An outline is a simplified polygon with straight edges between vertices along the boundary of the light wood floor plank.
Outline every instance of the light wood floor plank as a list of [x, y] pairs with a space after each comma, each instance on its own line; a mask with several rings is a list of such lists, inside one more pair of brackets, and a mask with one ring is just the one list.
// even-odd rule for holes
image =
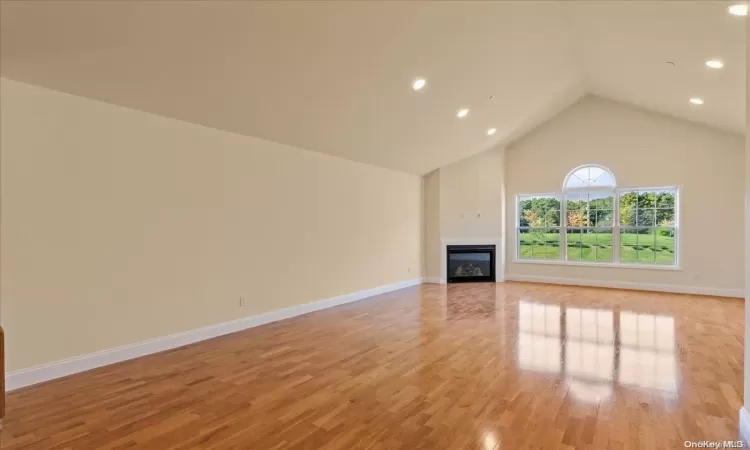
[[744, 307], [742, 300], [711, 297], [505, 282], [501, 284], [424, 285], [395, 292], [11, 392], [7, 398], [7, 415], [0, 435], [1, 449], [395, 449], [653, 449], [682, 448], [685, 440], [734, 440], [738, 437], [737, 420], [742, 394]]

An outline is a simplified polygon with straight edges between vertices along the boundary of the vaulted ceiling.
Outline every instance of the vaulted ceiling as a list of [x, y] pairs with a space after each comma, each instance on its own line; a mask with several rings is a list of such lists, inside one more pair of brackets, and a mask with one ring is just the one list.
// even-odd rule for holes
[[[187, 2], [2, 1], [0, 13], [1, 76], [182, 120], [411, 173], [421, 174], [519, 137], [589, 93], [736, 132], [744, 132], [745, 20], [727, 13], [728, 2], [610, 2], [379, 2], [241, 1]], [[723, 70], [708, 69], [704, 63], [715, 57], [726, 62]], [[423, 90], [414, 91], [411, 85], [416, 76], [428, 80]], [[705, 105], [690, 105], [690, 97], [703, 97]], [[470, 108], [466, 118], [456, 118], [458, 108]], [[497, 128], [495, 135], [486, 135], [489, 128]]]

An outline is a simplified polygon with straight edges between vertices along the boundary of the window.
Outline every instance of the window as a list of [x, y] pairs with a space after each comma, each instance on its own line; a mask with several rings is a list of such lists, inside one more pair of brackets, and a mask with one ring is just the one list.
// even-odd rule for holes
[[624, 263], [636, 264], [658, 264], [675, 265], [675, 238], [676, 234], [675, 211], [675, 205], [676, 189], [660, 189], [658, 190], [636, 190], [620, 191], [619, 196], [620, 226], [620, 261]]
[[677, 205], [678, 191], [676, 187], [652, 188], [618, 189], [613, 173], [601, 166], [589, 165], [574, 169], [565, 177], [562, 193], [538, 195], [518, 195], [517, 256], [519, 260], [540, 260], [579, 263], [660, 266], [677, 266], [676, 256], [678, 229]]
[[600, 166], [588, 165], [575, 169], [569, 173], [564, 182], [563, 186], [563, 190], [567, 190], [583, 188], [606, 188], [608, 189], [616, 187], [614, 175], [608, 170]]
[[519, 197], [519, 231], [520, 255], [525, 258], [534, 259], [560, 259], [561, 253], [561, 206], [560, 195], [556, 196], [537, 196]]
[[613, 262], [614, 254], [613, 250], [614, 214], [614, 198], [612, 192], [592, 193], [566, 193], [565, 198], [566, 225], [565, 230], [567, 245], [566, 259], [570, 261]]

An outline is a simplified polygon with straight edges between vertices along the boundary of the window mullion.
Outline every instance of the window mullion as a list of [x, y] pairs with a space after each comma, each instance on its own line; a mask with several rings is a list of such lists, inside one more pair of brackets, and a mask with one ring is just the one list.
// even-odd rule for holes
[[620, 212], [619, 191], [615, 190], [614, 194], [613, 203], [613, 209], [614, 213], [612, 244], [613, 242], [613, 262], [619, 265], [620, 261]]
[[561, 258], [563, 261], [567, 261], [567, 219], [566, 202], [567, 202], [565, 192], [561, 196], [561, 216], [560, 220], [561, 232]]

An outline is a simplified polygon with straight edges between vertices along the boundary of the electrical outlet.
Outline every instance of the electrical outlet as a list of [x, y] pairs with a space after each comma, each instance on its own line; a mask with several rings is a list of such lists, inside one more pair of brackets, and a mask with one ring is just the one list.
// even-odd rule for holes
[[411, 268], [407, 268], [407, 273], [411, 273]]
[[240, 306], [244, 306], [245, 300], [244, 301], [244, 297], [241, 296], [239, 300], [239, 304]]

